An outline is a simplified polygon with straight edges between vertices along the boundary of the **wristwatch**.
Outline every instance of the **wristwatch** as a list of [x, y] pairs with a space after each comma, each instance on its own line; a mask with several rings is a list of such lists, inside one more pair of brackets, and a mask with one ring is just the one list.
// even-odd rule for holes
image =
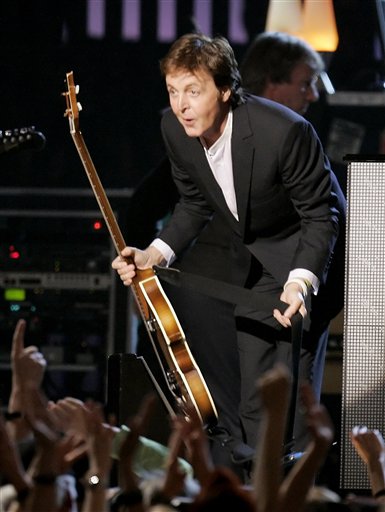
[[94, 474], [89, 475], [91, 476], [87, 476], [86, 481], [86, 483], [89, 489], [93, 490], [100, 487], [105, 487], [105, 481], [98, 476], [100, 475]]

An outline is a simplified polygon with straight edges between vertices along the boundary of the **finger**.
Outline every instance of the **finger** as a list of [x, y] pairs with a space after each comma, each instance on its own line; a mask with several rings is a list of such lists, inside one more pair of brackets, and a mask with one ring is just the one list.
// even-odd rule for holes
[[121, 252], [121, 256], [124, 258], [135, 255], [134, 254], [134, 249], [131, 247], [126, 246]]
[[76, 461], [82, 457], [87, 454], [87, 444], [88, 443], [84, 442], [81, 444], [73, 449], [65, 455], [65, 461], [69, 463], [72, 463]]
[[181, 454], [183, 443], [182, 433], [180, 430], [177, 430], [173, 431], [170, 437], [168, 445], [169, 451], [167, 459], [167, 465], [171, 465]]
[[368, 429], [366, 425], [357, 425], [353, 427], [352, 432], [355, 436], [360, 436], [358, 435], [364, 434], [368, 432]]
[[128, 287], [129, 285], [130, 287], [133, 281], [132, 278], [128, 278], [126, 279], [122, 278], [122, 281], [124, 285]]
[[307, 410], [308, 411], [313, 407], [318, 404], [318, 402], [315, 396], [312, 386], [307, 382], [302, 382], [300, 388], [301, 401], [306, 411]]
[[307, 313], [307, 310], [305, 306], [303, 305], [302, 305], [299, 310], [300, 313], [303, 318], [306, 317]]
[[12, 344], [12, 356], [17, 356], [21, 354], [24, 348], [24, 339], [26, 327], [26, 321], [23, 319], [21, 319], [17, 322], [16, 327], [13, 335]]
[[39, 350], [37, 346], [33, 345], [29, 345], [29, 346], [24, 348], [24, 354], [28, 355], [32, 355], [33, 353], [37, 353]]
[[303, 303], [296, 303], [289, 305], [289, 307], [284, 311], [283, 316], [286, 318], [290, 319], [299, 311], [302, 306], [302, 308], [304, 307]]
[[80, 408], [85, 406], [85, 403], [81, 400], [74, 397], [65, 397], [65, 398], [61, 400], [64, 401], [64, 402]]
[[118, 271], [118, 273], [120, 277], [123, 281], [126, 280], [131, 280], [135, 277], [136, 273], [134, 270], [124, 269], [120, 270], [122, 271]]
[[30, 354], [30, 358], [34, 360], [40, 364], [41, 364], [45, 365], [46, 363], [44, 356], [40, 351], [35, 351]]
[[276, 320], [284, 327], [286, 328], [291, 326], [291, 323], [289, 318], [281, 313], [278, 309], [274, 309], [273, 311], [273, 315]]
[[148, 393], [143, 399], [139, 408], [139, 411], [135, 414], [133, 418], [126, 422], [130, 428], [130, 432], [123, 443], [121, 447], [121, 454], [126, 454], [131, 453], [133, 448], [136, 444], [139, 436], [144, 434], [148, 426], [156, 404], [156, 397], [155, 393]]
[[151, 417], [154, 413], [156, 402], [156, 394], [151, 392], [144, 396], [137, 415], [137, 417], [139, 420], [139, 425], [142, 432], [148, 428]]
[[113, 261], [111, 265], [113, 269], [117, 270], [129, 266], [135, 267], [134, 266], [131, 261], [128, 260], [128, 257], [118, 256], [113, 260]]

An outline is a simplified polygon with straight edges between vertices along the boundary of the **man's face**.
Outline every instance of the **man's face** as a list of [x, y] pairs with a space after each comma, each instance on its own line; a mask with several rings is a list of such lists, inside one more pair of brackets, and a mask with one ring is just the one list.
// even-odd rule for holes
[[267, 97], [284, 105], [290, 108], [301, 115], [305, 114], [310, 104], [317, 101], [319, 99], [319, 95], [316, 84], [317, 83], [318, 75], [308, 64], [302, 62], [296, 65], [292, 72], [290, 81], [282, 83], [270, 84]]
[[191, 137], [202, 137], [209, 148], [219, 137], [224, 129], [229, 108], [228, 100], [230, 96], [230, 89], [218, 90], [211, 75], [206, 70], [201, 69], [193, 73], [184, 69], [176, 69], [166, 75], [166, 84], [169, 95], [171, 109], [174, 113], [185, 130], [187, 135]]

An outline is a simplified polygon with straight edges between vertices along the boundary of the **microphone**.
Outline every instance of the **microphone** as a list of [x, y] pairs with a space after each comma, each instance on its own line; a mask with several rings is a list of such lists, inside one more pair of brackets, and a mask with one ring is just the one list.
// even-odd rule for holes
[[45, 146], [46, 141], [45, 137], [41, 132], [36, 130], [34, 125], [29, 127], [16, 128], [14, 129], [0, 130], [0, 154], [11, 151], [27, 149], [35, 151], [41, 151]]

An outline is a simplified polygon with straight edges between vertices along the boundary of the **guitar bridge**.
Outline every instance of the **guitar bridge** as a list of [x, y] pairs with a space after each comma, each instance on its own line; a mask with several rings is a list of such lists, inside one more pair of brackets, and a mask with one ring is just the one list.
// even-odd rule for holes
[[174, 396], [178, 398], [182, 398], [180, 387], [178, 384], [176, 376], [176, 372], [168, 370], [166, 373], [169, 386], [170, 389]]
[[156, 332], [157, 324], [156, 320], [155, 318], [151, 318], [147, 320], [146, 319], [146, 324], [149, 331], [152, 332]]

